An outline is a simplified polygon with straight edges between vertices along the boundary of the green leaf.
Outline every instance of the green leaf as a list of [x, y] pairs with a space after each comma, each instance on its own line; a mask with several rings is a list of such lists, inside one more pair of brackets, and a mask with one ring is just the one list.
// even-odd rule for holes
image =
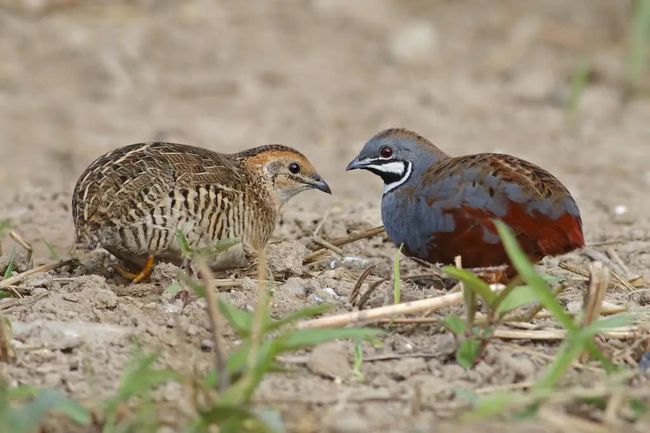
[[496, 298], [496, 296], [487, 283], [471, 272], [469, 271], [452, 266], [446, 266], [441, 269], [451, 277], [463, 282], [465, 286], [473, 291], [483, 298], [490, 306]]
[[245, 337], [250, 335], [253, 317], [251, 313], [238, 308], [224, 299], [220, 297], [218, 301], [220, 311], [221, 311], [224, 317], [240, 336]]
[[178, 294], [182, 289], [182, 285], [177, 282], [175, 282], [165, 287], [165, 292], [174, 295]]
[[479, 340], [472, 338], [466, 338], [460, 342], [460, 344], [456, 353], [456, 359], [459, 365], [467, 369], [472, 368], [476, 361], [480, 350], [481, 344]]
[[16, 253], [16, 248], [12, 247], [8, 263], [4, 273], [3, 279], [6, 279], [11, 277], [13, 273], [14, 261], [15, 261]]
[[457, 336], [463, 336], [465, 332], [466, 328], [465, 322], [462, 318], [457, 315], [453, 314], [448, 314], [443, 320], [443, 325], [453, 333]]
[[214, 244], [206, 248], [201, 250], [202, 254], [204, 252], [211, 255], [215, 255], [225, 251], [241, 242], [238, 238], [227, 238], [219, 240]]
[[501, 238], [504, 247], [512, 263], [520, 275], [529, 286], [535, 291], [538, 300], [560, 323], [569, 333], [577, 331], [577, 326], [573, 321], [571, 317], [564, 309], [556, 298], [546, 282], [534, 268], [523, 251], [518, 244], [512, 232], [508, 226], [501, 221], [495, 220], [495, 224]]
[[55, 247], [48, 241], [47, 240], [43, 240], [49, 252], [50, 258], [54, 260], [59, 260], [59, 254]]
[[183, 233], [180, 229], [176, 231], [176, 236], [177, 242], [179, 245], [182, 254], [187, 257], [191, 256], [191, 255], [193, 251], [189, 244], [189, 243], [184, 233]]
[[526, 305], [537, 302], [538, 298], [536, 290], [530, 286], [518, 286], [513, 289], [503, 300], [499, 305], [497, 309], [497, 313], [505, 313]]
[[40, 424], [51, 411], [59, 411], [75, 422], [82, 425], [88, 425], [91, 419], [90, 413], [81, 406], [69, 399], [60, 392], [53, 390], [45, 390], [36, 392], [32, 400], [24, 405], [11, 409], [5, 421], [8, 425], [8, 431], [15, 433], [30, 433], [37, 430]]
[[12, 227], [12, 223], [10, 219], [0, 219], [0, 237], [4, 236], [5, 232]]
[[614, 328], [628, 325], [634, 321], [635, 315], [633, 314], [619, 314], [599, 319], [580, 331], [582, 333], [587, 336], [593, 336], [602, 331], [610, 328]]

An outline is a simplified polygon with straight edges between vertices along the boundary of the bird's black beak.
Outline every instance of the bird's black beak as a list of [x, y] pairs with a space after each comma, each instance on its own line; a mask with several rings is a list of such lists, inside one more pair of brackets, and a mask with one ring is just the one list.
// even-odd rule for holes
[[320, 176], [314, 179], [315, 182], [310, 184], [314, 189], [317, 189], [326, 193], [331, 194], [331, 190], [328, 184], [327, 184]]
[[347, 165], [346, 170], [347, 171], [358, 169], [366, 169], [369, 163], [367, 160], [361, 160], [360, 161], [358, 157], [354, 159]]

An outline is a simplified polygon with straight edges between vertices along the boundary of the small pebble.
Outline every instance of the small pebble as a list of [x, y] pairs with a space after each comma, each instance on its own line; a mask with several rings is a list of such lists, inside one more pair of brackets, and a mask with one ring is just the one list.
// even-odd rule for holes
[[640, 370], [644, 372], [646, 372], [650, 371], [650, 352], [645, 352], [641, 357], [638, 364]]
[[207, 339], [203, 339], [201, 342], [201, 350], [204, 352], [211, 352], [214, 346], [214, 342], [211, 340]]

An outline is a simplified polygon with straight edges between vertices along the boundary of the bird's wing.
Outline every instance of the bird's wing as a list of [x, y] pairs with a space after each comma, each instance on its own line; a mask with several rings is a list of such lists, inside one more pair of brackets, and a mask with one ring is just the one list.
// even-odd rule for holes
[[227, 156], [204, 149], [185, 145], [169, 143], [141, 143], [120, 148], [101, 157], [91, 164], [81, 176], [73, 194], [73, 214], [76, 227], [91, 231], [113, 220], [120, 219], [135, 220], [157, 206], [167, 197], [174, 198], [175, 194], [180, 194], [179, 200], [187, 200], [189, 194], [197, 193], [196, 189], [210, 185], [226, 191], [234, 190], [237, 185], [242, 183], [242, 175], [234, 161]]
[[502, 220], [512, 228], [523, 248], [533, 257], [558, 254], [583, 244], [580, 218], [577, 205], [564, 186], [551, 174], [533, 164], [511, 156], [496, 154], [479, 154], [448, 159], [433, 166], [423, 174], [419, 184], [398, 191], [406, 204], [405, 208], [411, 219], [419, 223], [410, 229], [418, 232], [420, 247], [424, 252], [425, 243], [430, 250], [432, 244], [438, 249], [458, 250], [458, 245], [464, 245], [465, 249], [476, 249], [476, 254], [487, 245], [497, 245], [499, 241], [493, 221], [497, 218]]

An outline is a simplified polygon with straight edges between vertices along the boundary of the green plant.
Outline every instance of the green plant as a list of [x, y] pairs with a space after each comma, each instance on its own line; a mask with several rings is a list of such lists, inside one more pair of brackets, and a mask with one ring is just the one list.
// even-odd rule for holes
[[573, 73], [571, 78], [569, 98], [565, 112], [565, 117], [566, 123], [569, 129], [573, 130], [577, 127], [579, 118], [579, 109], [581, 100], [585, 89], [589, 81], [589, 77], [592, 69], [590, 62], [586, 60], [582, 60]]
[[278, 355], [319, 344], [331, 340], [345, 338], [367, 338], [380, 334], [379, 330], [363, 328], [323, 329], [296, 329], [292, 326], [299, 320], [323, 313], [325, 309], [321, 306], [308, 308], [289, 314], [278, 320], [272, 320], [267, 312], [263, 314], [259, 338], [255, 339], [254, 314], [237, 308], [225, 300], [219, 299], [219, 310], [243, 340], [239, 348], [228, 356], [225, 371], [220, 373], [215, 371], [205, 383], [209, 387], [216, 386], [219, 373], [229, 375], [229, 385], [224, 391], [214, 396], [209, 403], [199, 410], [199, 420], [193, 425], [192, 432], [207, 432], [210, 425], [218, 425], [222, 433], [251, 431], [259, 432], [276, 431], [264, 418], [269, 415], [261, 416], [260, 411], [251, 406], [251, 397], [265, 375], [279, 369], [275, 361]]
[[633, 91], [639, 90], [642, 83], [648, 72], [648, 58], [650, 51], [650, 0], [635, 0], [633, 3], [633, 8], [631, 20], [629, 27], [630, 32], [628, 39], [628, 53], [626, 61], [626, 78], [628, 90]]
[[185, 259], [188, 260], [204, 257], [210, 257], [227, 250], [240, 242], [237, 238], [229, 238], [217, 241], [211, 245], [200, 248], [195, 248], [191, 247], [185, 235], [181, 230], [176, 230], [176, 236], [177, 242]]
[[363, 357], [362, 339], [356, 339], [354, 349], [354, 360], [353, 365], [352, 374], [355, 379], [359, 381], [365, 381], [365, 376], [362, 371]]
[[[129, 362], [116, 393], [103, 404], [102, 433], [144, 432], [155, 432], [158, 428], [158, 419], [155, 406], [151, 394], [154, 389], [166, 382], [181, 379], [180, 374], [172, 370], [155, 368], [154, 364], [158, 357], [156, 353], [146, 354], [140, 350], [136, 350]], [[119, 416], [128, 408], [128, 416]]]
[[488, 310], [488, 318], [483, 326], [467, 327], [469, 318], [465, 321], [456, 316], [447, 317], [444, 323], [456, 336], [465, 336], [457, 351], [458, 363], [468, 368], [476, 362], [482, 350], [489, 341], [495, 328], [502, 322], [508, 313], [522, 306], [534, 303], [539, 303], [550, 312], [555, 319], [565, 330], [567, 335], [554, 360], [540, 380], [535, 384], [526, 400], [522, 400], [521, 393], [498, 393], [478, 401], [476, 409], [471, 416], [481, 417], [500, 413], [510, 405], [524, 401], [530, 402], [528, 409], [533, 408], [554, 390], [562, 376], [570, 369], [573, 362], [584, 352], [589, 353], [593, 359], [597, 360], [606, 372], [611, 373], [615, 371], [615, 367], [602, 353], [593, 340], [594, 336], [604, 329], [624, 325], [632, 319], [629, 315], [619, 315], [598, 320], [586, 327], [581, 326], [560, 304], [544, 277], [536, 271], [517, 242], [511, 230], [502, 221], [494, 221], [507, 253], [519, 276], [502, 291], [498, 294], [494, 293], [484, 281], [469, 271], [453, 267], [443, 268], [446, 273], [464, 283], [465, 287], [481, 299]]
[[52, 390], [40, 390], [29, 386], [10, 387], [4, 380], [0, 380], [0, 432], [31, 433], [35, 432], [47, 416], [54, 412], [59, 412], [79, 425], [89, 425], [91, 417], [89, 412], [77, 403], [69, 399], [59, 392]]
[[[469, 316], [466, 323], [453, 316], [446, 319], [445, 324], [453, 333], [460, 337], [464, 335], [471, 342], [462, 344], [458, 347], [462, 352], [461, 361], [466, 365], [473, 365], [492, 335], [494, 328], [503, 322], [509, 312], [526, 305], [537, 302], [547, 309], [565, 330], [571, 351], [566, 353], [561, 351], [556, 361], [561, 366], [552, 377], [548, 379], [549, 385], [557, 381], [557, 371], [564, 371], [577, 354], [587, 351], [593, 358], [598, 360], [607, 371], [613, 371], [613, 366], [600, 351], [593, 341], [595, 334], [604, 328], [618, 326], [629, 321], [631, 317], [622, 315], [600, 320], [585, 328], [581, 327], [561, 305], [543, 276], [536, 271], [517, 242], [511, 230], [501, 221], [494, 221], [508, 256], [518, 273], [518, 277], [513, 279], [499, 294], [493, 292], [488, 284], [472, 272], [452, 266], [443, 267], [445, 273], [463, 282], [466, 289], [472, 291], [474, 296], [480, 298], [488, 311], [486, 323], [481, 327], [467, 326], [468, 323], [473, 324], [473, 318]], [[477, 342], [481, 343], [477, 348]], [[522, 280], [525, 284], [521, 285]]]
[[55, 247], [48, 241], [47, 240], [43, 240], [43, 241], [45, 245], [48, 250], [50, 257], [53, 260], [59, 260], [60, 256], [60, 255]]
[[[8, 262], [1, 279], [0, 280], [9, 278], [13, 275], [15, 258], [16, 256], [16, 248], [12, 247]], [[6, 289], [0, 289], [0, 299], [14, 296], [13, 295], [12, 292]]]
[[10, 219], [0, 219], [0, 257], [3, 253], [2, 248], [2, 239], [5, 235], [7, 231], [11, 228], [12, 224]]

